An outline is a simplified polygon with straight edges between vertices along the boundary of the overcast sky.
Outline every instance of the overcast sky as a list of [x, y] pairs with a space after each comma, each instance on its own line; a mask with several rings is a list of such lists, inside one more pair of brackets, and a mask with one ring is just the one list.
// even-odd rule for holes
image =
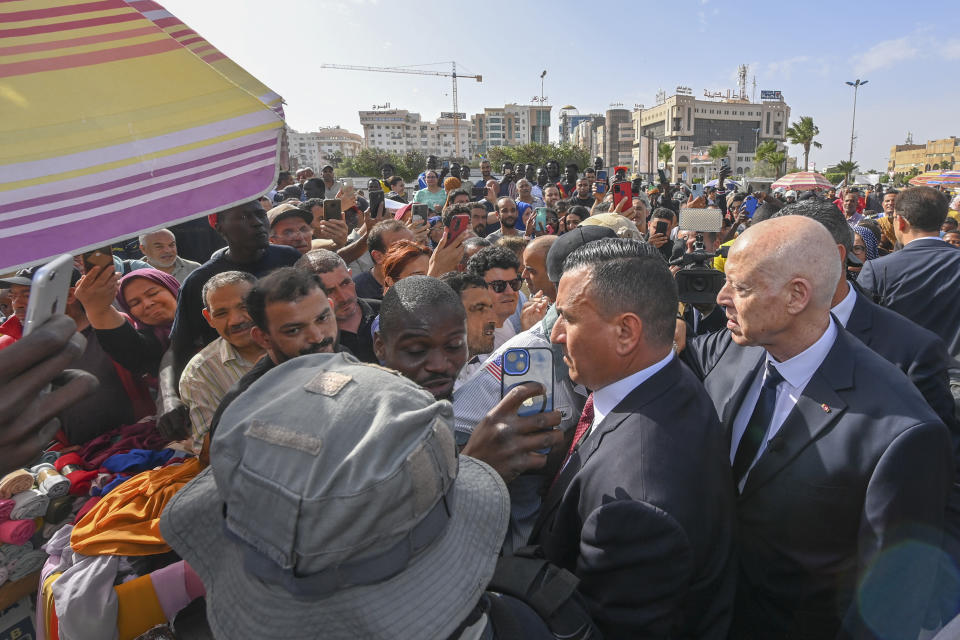
[[[735, 89], [738, 64], [749, 64], [748, 95], [755, 75], [758, 99], [760, 89], [781, 90], [792, 111], [791, 121], [809, 114], [820, 128], [823, 148], [810, 153], [818, 169], [848, 157], [854, 92], [844, 81], [869, 80], [859, 91], [854, 158], [863, 169], [885, 170], [891, 145], [902, 144], [910, 131], [915, 143], [960, 134], [960, 86], [956, 81], [960, 52], [957, 0], [786, 2], [695, 0], [589, 3], [567, 1], [527, 2], [488, 0], [479, 3], [373, 0], [160, 0], [161, 4], [285, 99], [288, 123], [300, 132], [337, 124], [362, 134], [357, 111], [386, 103], [418, 113], [430, 121], [453, 106], [448, 78], [320, 69], [321, 63], [379, 66], [406, 66], [456, 60], [459, 73], [483, 75], [483, 83], [464, 78], [459, 82], [459, 109], [469, 115], [510, 102], [527, 103], [540, 92], [540, 72], [547, 69], [544, 92], [553, 106], [550, 141], [557, 139], [557, 108], [570, 103], [583, 113], [602, 112], [613, 103], [653, 105], [659, 88], [672, 95], [677, 84], [691, 87], [698, 98], [707, 90]], [[449, 71], [450, 63], [423, 68]]]

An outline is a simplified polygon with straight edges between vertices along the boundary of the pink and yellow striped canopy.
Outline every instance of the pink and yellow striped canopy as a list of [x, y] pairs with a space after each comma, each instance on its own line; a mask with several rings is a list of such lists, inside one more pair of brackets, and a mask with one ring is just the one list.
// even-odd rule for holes
[[42, 261], [61, 253], [77, 253], [155, 228], [204, 215], [254, 198], [269, 190], [275, 178], [282, 121], [281, 99], [152, 0], [7, 0], [0, 2], [0, 164], [0, 271]]

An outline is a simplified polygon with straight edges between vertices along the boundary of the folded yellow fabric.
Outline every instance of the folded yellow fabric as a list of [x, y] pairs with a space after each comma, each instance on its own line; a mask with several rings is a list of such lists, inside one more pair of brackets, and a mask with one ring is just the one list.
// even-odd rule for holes
[[71, 535], [71, 547], [75, 552], [87, 555], [145, 556], [167, 552], [170, 548], [161, 536], [158, 525], [160, 516], [166, 504], [183, 486], [197, 475], [201, 469], [197, 458], [191, 458], [182, 463], [143, 472], [124, 482], [104, 496], [75, 526]]

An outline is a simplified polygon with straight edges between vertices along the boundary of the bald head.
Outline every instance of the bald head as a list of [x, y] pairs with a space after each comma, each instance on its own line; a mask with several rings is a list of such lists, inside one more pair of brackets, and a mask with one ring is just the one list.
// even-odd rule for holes
[[546, 235], [534, 239], [525, 248], [523, 254], [523, 270], [521, 275], [526, 281], [532, 294], [541, 291], [552, 303], [556, 298], [556, 284], [550, 281], [546, 264], [547, 256], [551, 246], [556, 242], [558, 236]]
[[525, 248], [524, 255], [547, 254], [550, 248], [558, 238], [558, 236], [552, 235], [545, 235], [536, 238], [529, 242]]
[[774, 285], [782, 285], [795, 278], [801, 278], [809, 282], [811, 287], [811, 304], [828, 309], [841, 272], [834, 241], [825, 227], [815, 220], [798, 215], [766, 220], [748, 228], [745, 233], [738, 237], [730, 251], [730, 257], [750, 263]]
[[738, 345], [763, 346], [777, 361], [784, 361], [804, 351], [823, 335], [830, 322], [830, 306], [841, 272], [836, 246], [826, 228], [814, 220], [801, 216], [788, 216], [768, 220], [752, 226], [736, 240], [729, 253], [725, 268], [727, 280], [717, 297], [718, 304], [725, 307], [731, 337]]

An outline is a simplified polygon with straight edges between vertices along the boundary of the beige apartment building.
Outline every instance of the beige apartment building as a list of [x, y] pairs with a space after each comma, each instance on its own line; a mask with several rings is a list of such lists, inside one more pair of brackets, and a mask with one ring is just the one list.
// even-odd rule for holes
[[888, 164], [888, 173], [892, 176], [898, 174], [909, 174], [913, 168], [920, 172], [956, 168], [955, 162], [960, 162], [960, 140], [955, 135], [948, 138], [927, 141], [925, 144], [910, 144], [896, 145], [891, 148]]

